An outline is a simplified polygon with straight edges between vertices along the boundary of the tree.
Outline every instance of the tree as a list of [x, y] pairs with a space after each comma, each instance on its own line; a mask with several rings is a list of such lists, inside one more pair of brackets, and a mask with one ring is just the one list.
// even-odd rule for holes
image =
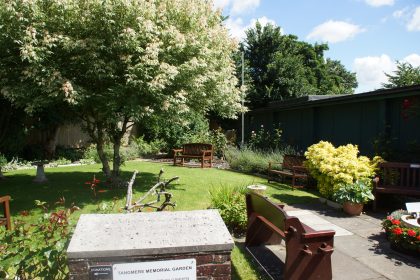
[[[27, 111], [33, 111], [51, 104], [53, 100], [62, 101], [74, 108], [96, 146], [105, 174], [109, 177], [118, 177], [121, 162], [119, 152], [122, 137], [134, 122], [143, 122], [147, 116], [154, 114], [168, 114], [177, 115], [189, 112], [204, 114], [210, 110], [227, 117], [233, 117], [240, 108], [240, 97], [231, 56], [236, 47], [221, 23], [221, 13], [213, 11], [209, 2], [200, 0], [168, 0], [110, 1], [94, 0], [2, 1], [0, 5], [0, 44], [5, 53], [0, 59], [0, 66], [7, 66], [0, 74], [2, 94], [12, 102], [21, 104], [28, 100], [35, 100], [26, 105]], [[114, 149], [112, 173], [103, 148], [107, 140], [112, 142]], [[15, 65], [19, 65], [13, 73], [5, 73]]]
[[327, 94], [348, 94], [353, 93], [354, 89], [357, 85], [355, 74], [347, 71], [339, 61], [324, 58], [324, 52], [329, 49], [327, 44], [318, 44], [312, 45], [306, 42], [298, 41], [297, 37], [293, 35], [282, 35], [280, 27], [270, 24], [263, 27], [258, 21], [255, 27], [246, 31], [246, 37], [241, 46], [241, 52], [244, 50], [247, 68], [247, 76], [251, 81], [251, 86], [248, 92], [248, 100], [252, 108], [264, 106], [267, 102], [275, 100], [282, 100], [312, 94], [324, 95]]
[[416, 85], [420, 85], [420, 66], [415, 67], [407, 62], [401, 62], [397, 61], [397, 70], [393, 72], [394, 74], [385, 73], [388, 79], [388, 83], [383, 83], [382, 86], [387, 89], [406, 86]]

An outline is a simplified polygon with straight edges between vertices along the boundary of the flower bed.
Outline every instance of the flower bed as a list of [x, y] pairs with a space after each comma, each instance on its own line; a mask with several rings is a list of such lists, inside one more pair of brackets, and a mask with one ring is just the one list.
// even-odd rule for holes
[[398, 251], [419, 257], [420, 255], [420, 228], [414, 228], [404, 227], [401, 223], [401, 216], [408, 213], [404, 211], [398, 210], [390, 214], [387, 218], [383, 220], [382, 225], [385, 230], [387, 237], [391, 244], [392, 248]]

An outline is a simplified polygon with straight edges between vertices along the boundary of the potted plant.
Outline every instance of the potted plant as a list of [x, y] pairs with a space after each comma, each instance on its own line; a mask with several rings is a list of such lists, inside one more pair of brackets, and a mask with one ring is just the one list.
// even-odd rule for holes
[[347, 213], [351, 215], [360, 215], [363, 209], [363, 205], [369, 201], [374, 199], [371, 189], [370, 185], [365, 181], [361, 180], [357, 180], [353, 183], [349, 184], [340, 184], [339, 189], [335, 192], [333, 196], [336, 201], [343, 204], [343, 210]]

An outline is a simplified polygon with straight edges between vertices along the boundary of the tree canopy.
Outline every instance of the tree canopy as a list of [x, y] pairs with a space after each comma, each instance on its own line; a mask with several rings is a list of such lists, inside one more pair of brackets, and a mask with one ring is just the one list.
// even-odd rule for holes
[[246, 37], [240, 48], [245, 55], [248, 83], [248, 100], [251, 107], [260, 107], [273, 100], [281, 100], [313, 94], [321, 95], [332, 94], [352, 94], [357, 83], [355, 74], [347, 71], [339, 61], [324, 58], [324, 52], [329, 49], [327, 44], [311, 44], [301, 41], [294, 35], [282, 35], [280, 27], [270, 24], [263, 26], [257, 22], [256, 26], [246, 31]]
[[401, 62], [397, 61], [397, 69], [394, 74], [386, 73], [385, 74], [388, 78], [388, 82], [382, 84], [383, 88], [387, 89], [406, 86], [416, 85], [420, 85], [420, 66], [415, 67], [407, 62]]
[[64, 103], [75, 109], [85, 128], [96, 144], [106, 175], [111, 176], [108, 160], [103, 152], [103, 145], [108, 138], [114, 145], [113, 174], [118, 176], [120, 162], [119, 149], [123, 135], [133, 122], [140, 122], [152, 114], [169, 114], [177, 115], [189, 112], [205, 113], [211, 110], [225, 117], [233, 117], [240, 109], [240, 96], [235, 76], [232, 55], [236, 48], [235, 43], [229, 38], [227, 30], [222, 26], [220, 13], [213, 10], [209, 2], [200, 0], [142, 0], [132, 1], [116, 0], [112, 1], [92, 0], [37, 0], [29, 1], [20, 0], [16, 1], [0, 1], [0, 86], [2, 95], [16, 105], [23, 106], [27, 112], [34, 112], [59, 103]]

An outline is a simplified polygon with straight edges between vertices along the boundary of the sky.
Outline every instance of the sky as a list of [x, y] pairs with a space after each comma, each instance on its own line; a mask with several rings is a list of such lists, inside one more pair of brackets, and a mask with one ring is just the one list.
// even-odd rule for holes
[[396, 61], [408, 62], [414, 66], [420, 66], [420, 0], [292, 0], [213, 0], [215, 7], [223, 10], [223, 15], [229, 16], [225, 23], [231, 35], [239, 41], [245, 37], [245, 30], [255, 25], [257, 19], [263, 26], [269, 22], [281, 27], [284, 34], [292, 34], [298, 36], [299, 40], [311, 43], [328, 43], [329, 49], [324, 56], [339, 61], [350, 71], [356, 73], [359, 86], [354, 93], [366, 92], [381, 88], [381, 84], [387, 81], [386, 73], [392, 74], [396, 69]]

